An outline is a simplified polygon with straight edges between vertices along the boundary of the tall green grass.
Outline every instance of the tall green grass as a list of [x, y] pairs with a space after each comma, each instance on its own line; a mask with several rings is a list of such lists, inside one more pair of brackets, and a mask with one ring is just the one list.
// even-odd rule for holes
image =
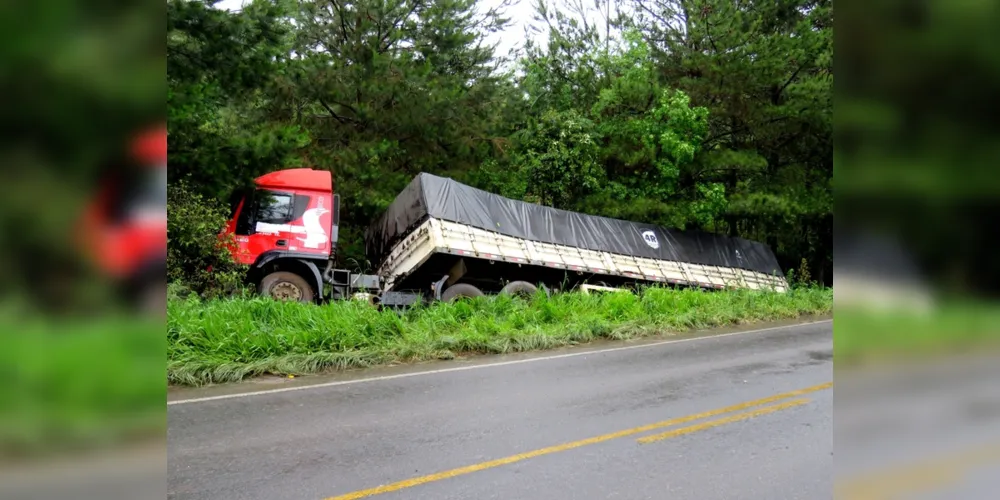
[[165, 357], [162, 320], [126, 316], [79, 318], [73, 321], [17, 316], [0, 311], [0, 371], [4, 383], [0, 385], [0, 460], [119, 445], [128, 440], [161, 439], [166, 429], [166, 417], [163, 404], [167, 391], [163, 383]]
[[168, 381], [173, 384], [192, 385], [232, 382], [264, 374], [299, 374], [408, 361], [451, 358], [464, 354], [495, 354], [553, 348], [603, 339], [625, 339], [654, 334], [829, 313], [832, 309], [832, 289], [802, 288], [784, 294], [743, 290], [719, 292], [650, 288], [637, 294], [619, 293], [586, 295], [577, 293], [556, 294], [550, 297], [541, 294], [529, 300], [501, 296], [451, 304], [441, 303], [412, 309], [402, 314], [381, 310], [361, 302], [338, 302], [320, 306], [255, 298], [200, 302], [196, 299], [171, 300], [168, 307]]

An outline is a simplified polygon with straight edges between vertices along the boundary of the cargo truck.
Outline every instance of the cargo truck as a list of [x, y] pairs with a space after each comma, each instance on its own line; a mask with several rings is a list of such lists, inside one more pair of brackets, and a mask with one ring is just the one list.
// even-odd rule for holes
[[388, 306], [405, 306], [419, 301], [448, 300], [492, 294], [534, 294], [540, 289], [625, 290], [640, 284], [660, 284], [707, 289], [744, 288], [786, 291], [787, 284], [772, 251], [762, 243], [704, 232], [678, 230], [561, 210], [499, 196], [449, 179], [421, 172], [365, 231], [366, 257], [377, 267], [374, 275], [335, 268], [340, 218], [340, 196], [334, 192], [333, 178], [329, 171], [301, 168], [277, 171], [256, 178], [254, 189], [234, 197], [232, 217], [223, 233], [232, 236], [230, 247], [235, 259], [251, 268], [246, 279], [263, 295], [283, 300], [318, 301], [363, 298]]

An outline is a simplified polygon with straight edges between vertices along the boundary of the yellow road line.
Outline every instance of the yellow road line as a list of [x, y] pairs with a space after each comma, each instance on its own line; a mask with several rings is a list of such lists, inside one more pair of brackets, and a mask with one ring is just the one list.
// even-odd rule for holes
[[334, 497], [330, 497], [325, 500], [354, 500], [395, 491], [518, 462], [532, 458], [604, 442], [645, 432], [746, 409], [830, 388], [834, 385], [832, 381], [823, 384], [771, 396], [726, 407], [637, 427], [603, 435], [544, 448], [520, 454], [405, 480], [364, 490], [360, 490]]
[[888, 500], [906, 494], [925, 493], [959, 483], [970, 470], [989, 464], [1000, 462], [1000, 443], [994, 442], [982, 447], [972, 448], [959, 453], [935, 457], [929, 460], [854, 478], [838, 481], [834, 487], [836, 500]]
[[723, 425], [748, 419], [772, 413], [789, 408], [802, 405], [810, 401], [808, 398], [802, 398], [760, 408], [726, 417], [690, 426], [672, 430], [638, 439], [637, 441], [642, 444], [646, 444], [671, 438], [689, 434]]

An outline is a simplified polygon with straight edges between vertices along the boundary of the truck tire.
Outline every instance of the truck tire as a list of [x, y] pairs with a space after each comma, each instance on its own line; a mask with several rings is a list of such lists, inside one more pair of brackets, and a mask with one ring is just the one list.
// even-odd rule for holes
[[264, 277], [259, 286], [259, 294], [283, 301], [293, 300], [305, 303], [311, 303], [314, 299], [314, 292], [306, 279], [294, 273], [281, 271], [270, 274]]
[[500, 294], [506, 294], [515, 296], [528, 298], [532, 297], [537, 293], [538, 289], [535, 285], [525, 281], [514, 281], [509, 283], [501, 290]]
[[165, 284], [163, 285], [153, 283], [146, 286], [140, 293], [139, 301], [141, 310], [146, 314], [155, 317], [165, 318], [167, 309], [167, 288]]
[[470, 284], [461, 283], [453, 285], [445, 290], [440, 299], [445, 302], [452, 302], [461, 297], [471, 298], [480, 297], [485, 295], [480, 289]]

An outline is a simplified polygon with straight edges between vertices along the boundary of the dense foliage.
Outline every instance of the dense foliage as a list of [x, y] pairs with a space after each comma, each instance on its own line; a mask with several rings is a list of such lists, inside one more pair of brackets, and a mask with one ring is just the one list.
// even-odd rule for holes
[[[254, 1], [238, 12], [223, 11], [199, 0], [168, 0], [168, 97], [172, 183], [184, 180], [206, 200], [225, 200], [232, 190], [264, 172], [303, 164], [331, 170], [343, 201], [340, 261], [365, 261], [359, 235], [419, 171], [445, 175], [504, 195], [567, 209], [682, 228], [696, 228], [755, 239], [772, 245], [784, 269], [801, 269], [822, 283], [832, 280], [832, 2], [826, 0], [732, 1], [714, 0], [597, 0], [594, 6], [536, 4], [540, 44], [529, 41], [523, 55], [505, 60], [486, 40], [508, 24], [501, 10], [473, 0], [394, 0]], [[180, 275], [200, 257], [178, 252], [170, 264]]]
[[231, 239], [220, 239], [217, 229], [224, 226], [227, 220], [227, 212], [218, 204], [209, 202], [183, 180], [168, 186], [167, 208], [169, 212], [168, 225], [169, 238], [167, 252], [170, 265], [167, 270], [167, 278], [175, 292], [190, 291], [200, 291], [206, 297], [232, 295], [241, 291], [247, 267], [234, 262], [223, 243], [232, 243]]

